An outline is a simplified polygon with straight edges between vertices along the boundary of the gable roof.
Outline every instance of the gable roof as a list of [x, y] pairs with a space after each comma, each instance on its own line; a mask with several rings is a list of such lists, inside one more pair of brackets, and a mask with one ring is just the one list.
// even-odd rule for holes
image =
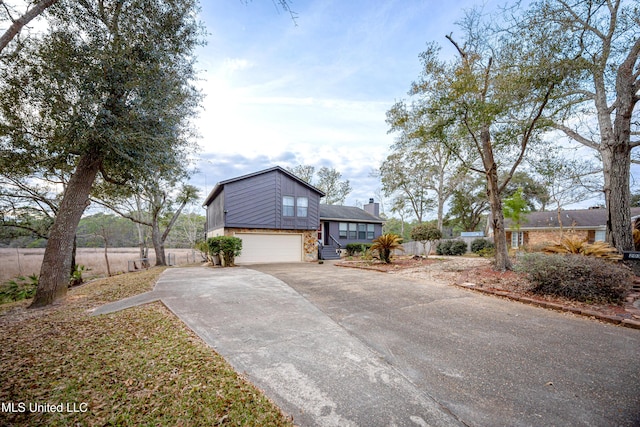
[[[560, 215], [561, 223], [563, 228], [587, 229], [596, 229], [605, 227], [608, 215], [606, 208], [599, 208], [597, 209], [567, 210], [561, 210]], [[557, 211], [545, 211], [543, 212], [532, 212], [526, 215], [520, 226], [521, 231], [527, 230], [560, 228]], [[636, 217], [640, 215], [640, 207], [631, 208], [631, 216]], [[511, 230], [511, 220], [506, 220], [504, 229]]]
[[320, 220], [351, 221], [374, 223], [383, 223], [384, 220], [367, 212], [360, 208], [351, 206], [320, 204]]
[[226, 184], [232, 183], [264, 174], [270, 173], [276, 171], [278, 171], [286, 175], [292, 179], [307, 187], [313, 191], [317, 192], [321, 197], [325, 196], [325, 193], [283, 168], [279, 166], [275, 166], [270, 168], [248, 174], [225, 180], [218, 182], [204, 201], [203, 206], [207, 206], [222, 190]]

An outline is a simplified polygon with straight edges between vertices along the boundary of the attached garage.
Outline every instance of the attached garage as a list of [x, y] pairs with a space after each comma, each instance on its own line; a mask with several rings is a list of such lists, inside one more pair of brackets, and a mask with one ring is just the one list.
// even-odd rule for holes
[[295, 233], [290, 234], [270, 233], [235, 233], [235, 236], [242, 239], [242, 251], [240, 256], [236, 258], [236, 263], [263, 263], [286, 262], [298, 262], [302, 261], [303, 251], [303, 235]]

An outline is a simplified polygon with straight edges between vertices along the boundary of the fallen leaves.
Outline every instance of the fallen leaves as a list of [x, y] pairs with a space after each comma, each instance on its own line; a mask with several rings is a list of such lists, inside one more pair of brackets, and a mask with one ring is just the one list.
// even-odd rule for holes
[[221, 420], [227, 425], [292, 425], [278, 409], [257, 390], [234, 372], [226, 362], [177, 319], [159, 302], [103, 316], [90, 317], [89, 311], [99, 305], [150, 290], [162, 269], [149, 270], [95, 281], [71, 290], [68, 301], [45, 309], [27, 310], [26, 305], [17, 303], [0, 314], [1, 337], [0, 342], [0, 402], [88, 403], [88, 412], [81, 413], [0, 413], [0, 425], [192, 425], [213, 425]]

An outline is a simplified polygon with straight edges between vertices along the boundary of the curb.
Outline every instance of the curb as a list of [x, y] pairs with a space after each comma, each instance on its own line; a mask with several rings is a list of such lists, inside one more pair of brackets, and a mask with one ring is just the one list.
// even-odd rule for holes
[[[588, 317], [595, 318], [602, 321], [629, 328], [640, 330], [640, 319], [637, 320], [625, 318], [618, 316], [609, 316], [592, 310], [567, 306], [557, 303], [538, 300], [530, 297], [522, 296], [506, 291], [501, 291], [486, 289], [479, 287], [473, 283], [461, 283], [463, 284], [454, 283], [455, 286], [489, 295], [499, 296], [524, 303], [530, 305], [553, 310], [571, 313]], [[637, 311], [640, 316], [640, 310], [636, 309], [631, 305], [627, 303], [627, 311]]]

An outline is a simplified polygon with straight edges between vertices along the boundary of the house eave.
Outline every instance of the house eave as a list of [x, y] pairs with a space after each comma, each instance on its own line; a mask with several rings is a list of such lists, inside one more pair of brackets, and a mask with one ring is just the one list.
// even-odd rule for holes
[[207, 207], [214, 198], [219, 194], [223, 187], [224, 186], [219, 183], [215, 185], [215, 186], [208, 195], [203, 203], [202, 207]]
[[203, 203], [203, 207], [206, 207], [217, 195], [223, 189], [226, 184], [239, 181], [275, 171], [278, 171], [286, 175], [317, 193], [321, 198], [327, 195], [321, 190], [296, 176], [287, 170], [279, 166], [275, 166], [270, 168], [221, 181], [216, 184]]
[[518, 232], [531, 231], [560, 231], [583, 230], [606, 230], [606, 225], [600, 225], [598, 226], [581, 226], [561, 227], [563, 228], [557, 227], [521, 227], [518, 229], [509, 228], [505, 228], [505, 231], [509, 232], [513, 232], [518, 231]]
[[346, 222], [370, 223], [375, 224], [384, 224], [384, 220], [367, 219], [347, 218], [336, 218], [324, 217], [320, 217], [320, 221]]

